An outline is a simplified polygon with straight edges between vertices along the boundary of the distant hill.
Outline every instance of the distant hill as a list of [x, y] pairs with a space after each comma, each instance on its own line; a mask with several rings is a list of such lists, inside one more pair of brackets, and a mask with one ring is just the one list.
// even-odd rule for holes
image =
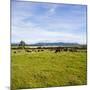
[[43, 42], [45, 43], [41, 42], [40, 43], [32, 44], [35, 46], [77, 46], [81, 44], [75, 43], [70, 43], [58, 42], [47, 43]]

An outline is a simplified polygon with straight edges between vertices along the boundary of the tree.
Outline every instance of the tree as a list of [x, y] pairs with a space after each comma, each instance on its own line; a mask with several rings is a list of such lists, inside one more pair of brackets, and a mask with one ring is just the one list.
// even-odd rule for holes
[[19, 46], [19, 48], [24, 49], [25, 47], [25, 42], [21, 40]]

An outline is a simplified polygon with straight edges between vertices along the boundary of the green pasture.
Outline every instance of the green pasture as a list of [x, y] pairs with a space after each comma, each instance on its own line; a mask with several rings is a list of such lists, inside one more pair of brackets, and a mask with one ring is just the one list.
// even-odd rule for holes
[[[86, 72], [87, 74], [86, 64], [87, 60], [86, 56], [86, 52], [63, 52], [65, 51], [61, 52], [55, 53], [52, 51], [44, 50], [46, 51], [34, 52], [26, 52], [23, 50], [12, 50], [11, 61], [11, 74], [12, 72], [11, 81], [11, 86], [12, 90], [20, 89], [25, 88], [33, 88], [50, 87], [68, 86], [79, 85], [85, 85], [87, 82], [87, 77]], [[15, 52], [17, 53], [14, 53]]]

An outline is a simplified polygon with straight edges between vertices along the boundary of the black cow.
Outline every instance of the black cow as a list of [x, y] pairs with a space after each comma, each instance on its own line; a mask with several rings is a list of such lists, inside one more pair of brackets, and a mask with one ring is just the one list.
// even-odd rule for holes
[[62, 50], [67, 51], [68, 51], [68, 48], [65, 48]]
[[40, 50], [43, 51], [45, 50]]
[[24, 50], [27, 52], [32, 52], [29, 50]]
[[37, 51], [40, 52], [40, 50]]
[[60, 49], [56, 49], [55, 52], [56, 53], [62, 51]]
[[13, 52], [16, 53], [16, 51]]

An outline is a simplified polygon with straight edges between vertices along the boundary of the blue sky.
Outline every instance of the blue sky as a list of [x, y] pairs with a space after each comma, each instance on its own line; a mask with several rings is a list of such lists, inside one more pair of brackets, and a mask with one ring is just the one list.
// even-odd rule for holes
[[11, 11], [12, 19], [11, 21], [12, 25], [11, 27], [12, 31], [12, 40], [11, 38], [12, 43], [21, 42], [19, 41], [23, 40], [27, 43], [47, 42], [65, 42], [76, 43], [85, 44], [86, 42], [86, 6], [84, 5], [78, 5], [60, 4], [43, 3], [29, 2], [25, 2], [19, 1], [21, 2], [12, 1], [12, 13]]

